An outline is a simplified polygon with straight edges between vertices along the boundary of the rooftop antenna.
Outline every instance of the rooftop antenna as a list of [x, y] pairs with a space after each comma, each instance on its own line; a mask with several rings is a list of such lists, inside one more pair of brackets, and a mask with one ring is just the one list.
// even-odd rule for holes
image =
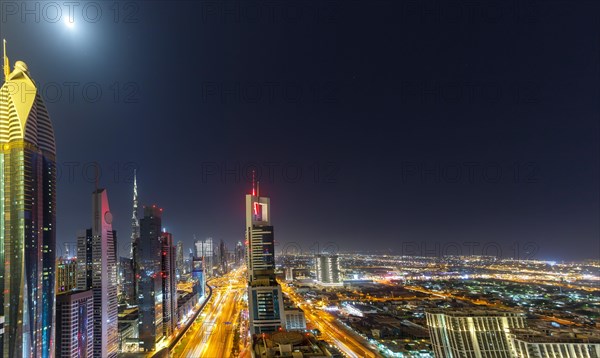
[[4, 73], [5, 81], [8, 80], [8, 76], [10, 75], [10, 69], [9, 60], [7, 54], [6, 45], [6, 41], [7, 40], [3, 39], [3, 51], [4, 63], [3, 70], [4, 68]]
[[253, 170], [252, 173], [252, 196], [256, 196], [255, 175], [255, 170]]
[[260, 196], [259, 191], [260, 193], [260, 181], [257, 181], [257, 183], [256, 196], [258, 197]]

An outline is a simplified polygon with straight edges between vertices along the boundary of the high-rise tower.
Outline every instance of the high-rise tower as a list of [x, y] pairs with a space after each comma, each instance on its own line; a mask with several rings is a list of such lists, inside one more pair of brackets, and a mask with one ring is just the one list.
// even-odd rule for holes
[[3, 322], [3, 327], [0, 331], [0, 350], [2, 357], [50, 357], [54, 351], [55, 317], [55, 202], [56, 168], [54, 131], [47, 110], [35, 83], [30, 76], [27, 65], [18, 60], [11, 72], [4, 42], [4, 83], [0, 90], [0, 259], [4, 264], [0, 266], [0, 318]]
[[134, 252], [134, 248], [136, 241], [139, 237], [140, 233], [140, 226], [138, 216], [138, 202], [137, 179], [137, 174], [135, 168], [134, 170], [133, 203], [132, 215], [132, 219], [131, 248], [131, 256], [133, 259]]
[[161, 236], [161, 265], [163, 308], [163, 335], [169, 337], [173, 331], [174, 332], [177, 326], [177, 286], [175, 262], [176, 258], [175, 246], [173, 246], [173, 238], [171, 233], [164, 231]]
[[219, 268], [222, 274], [226, 274], [228, 269], [227, 258], [227, 250], [224, 242], [221, 238], [219, 246]]
[[184, 264], [183, 247], [183, 243], [182, 241], [178, 241], [176, 247], [176, 274], [178, 279], [184, 274], [186, 273], [184, 269]]
[[93, 212], [91, 233], [92, 237], [92, 285], [94, 300], [94, 356], [111, 358], [116, 357], [118, 346], [118, 330], [117, 271], [115, 233], [112, 228], [112, 215], [109, 207], [106, 189], [98, 189], [93, 192], [92, 208]]
[[316, 254], [315, 257], [315, 266], [316, 280], [319, 284], [324, 285], [342, 285], [342, 278], [340, 273], [339, 260], [339, 256], [332, 254]]
[[130, 282], [131, 287], [126, 288], [126, 291], [132, 293], [128, 303], [133, 305], [137, 304], [138, 290], [139, 268], [138, 262], [139, 258], [138, 253], [138, 248], [140, 233], [140, 225], [138, 217], [138, 202], [137, 179], [137, 174], [134, 168], [133, 203], [131, 223], [132, 221], [131, 241], [131, 270], [132, 276]]
[[250, 331], [254, 334], [259, 334], [265, 332], [272, 332], [285, 327], [283, 312], [283, 300], [281, 288], [275, 279], [274, 241], [273, 228], [270, 215], [270, 198], [260, 196], [253, 183], [252, 193], [246, 196], [246, 236], [248, 279], [248, 296], [250, 323]]
[[140, 348], [147, 352], [156, 350], [156, 343], [164, 336], [163, 327], [163, 297], [161, 258], [162, 210], [154, 205], [153, 206], [144, 208], [144, 216], [140, 221], [140, 236], [138, 248], [139, 266], [138, 298], [139, 316], [139, 334]]

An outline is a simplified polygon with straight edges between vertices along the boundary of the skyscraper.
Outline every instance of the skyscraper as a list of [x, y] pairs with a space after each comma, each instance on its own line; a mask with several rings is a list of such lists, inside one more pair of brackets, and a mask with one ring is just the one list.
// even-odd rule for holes
[[177, 278], [180, 278], [183, 274], [187, 273], [184, 268], [183, 242], [182, 241], [178, 241], [176, 247], [176, 272]]
[[133, 203], [132, 213], [131, 250], [131, 255], [132, 275], [131, 286], [133, 287], [126, 288], [126, 291], [131, 292], [131, 297], [128, 303], [132, 305], [137, 304], [138, 290], [138, 280], [139, 276], [138, 257], [137, 247], [140, 235], [140, 225], [138, 217], [138, 202], [137, 179], [137, 174], [134, 169]]
[[274, 237], [270, 214], [270, 197], [261, 197], [254, 186], [251, 194], [246, 195], [246, 234], [248, 278], [248, 296], [250, 331], [254, 334], [259, 334], [265, 332], [272, 332], [285, 327], [283, 312], [284, 312], [283, 300], [281, 288], [277, 282], [275, 276]]
[[224, 242], [221, 238], [219, 246], [219, 268], [222, 274], [226, 274], [228, 269], [227, 258], [227, 250]]
[[202, 256], [203, 260], [204, 272], [208, 277], [213, 277], [214, 255], [213, 239], [210, 237], [204, 240], [202, 244]]
[[523, 314], [518, 312], [484, 309], [462, 309], [455, 310], [435, 309], [426, 312], [426, 318], [429, 329], [433, 351], [436, 357], [445, 358], [511, 358], [511, 349], [509, 339], [509, 330], [519, 328], [525, 328], [525, 318]]
[[338, 255], [324, 254], [316, 254], [315, 257], [315, 264], [316, 280], [319, 284], [326, 285], [341, 285], [342, 283], [340, 272], [339, 263], [339, 259]]
[[61, 257], [57, 259], [56, 270], [56, 294], [67, 292], [77, 288], [77, 260], [73, 258], [63, 258]]
[[137, 174], [135, 168], [134, 170], [133, 202], [132, 215], [131, 219], [132, 223], [131, 244], [132, 244], [131, 250], [131, 255], [133, 258], [133, 253], [134, 245], [140, 234], [140, 226], [138, 216], [138, 202], [137, 179]]
[[4, 329], [0, 331], [0, 351], [4, 357], [50, 357], [54, 351], [55, 317], [55, 202], [56, 168], [54, 131], [47, 110], [35, 83], [30, 76], [27, 65], [17, 60], [11, 73], [4, 41], [4, 83], [0, 89], [0, 214], [0, 231], [0, 256], [3, 263], [0, 267], [0, 318], [4, 323]]
[[191, 275], [195, 282], [195, 289], [198, 293], [198, 297], [204, 296], [205, 290], [205, 282], [204, 265], [202, 258], [193, 256], [191, 258]]
[[238, 241], [235, 248], [235, 260], [236, 265], [240, 265], [243, 263], [244, 259], [244, 246], [241, 241]]
[[194, 237], [194, 251], [193, 249], [194, 254], [191, 256], [196, 257], [200, 257], [200, 259], [203, 255], [203, 241], [198, 239], [195, 239], [195, 234]]
[[119, 279], [120, 295], [120, 300], [131, 305], [135, 305], [134, 289], [134, 283], [133, 260], [128, 257], [119, 257], [118, 274]]
[[56, 325], [56, 358], [93, 358], [93, 317], [94, 311], [92, 290], [80, 291], [76, 290], [71, 292], [62, 293], [57, 296], [56, 313], [57, 322]]
[[109, 207], [106, 189], [98, 189], [93, 192], [92, 201], [92, 227], [91, 231], [92, 237], [91, 243], [92, 247], [92, 287], [94, 298], [94, 356], [103, 357], [116, 357], [118, 348], [118, 324], [117, 320], [118, 314], [117, 291], [117, 269], [115, 239], [116, 233], [112, 229], [112, 215]]
[[164, 231], [161, 236], [161, 256], [163, 308], [163, 335], [168, 336], [176, 329], [177, 323], [177, 285], [175, 265], [175, 248], [173, 245], [173, 241], [172, 234]]
[[194, 257], [201, 258], [203, 262], [204, 272], [207, 276], [212, 276], [212, 270], [214, 263], [213, 259], [214, 257], [213, 239], [210, 237], [203, 240], [195, 240], [194, 243], [195, 253]]
[[79, 231], [77, 238], [77, 290], [86, 290], [92, 288], [92, 276], [93, 268], [92, 264], [93, 260], [92, 239], [92, 230], [90, 229]]
[[163, 337], [163, 304], [161, 258], [161, 250], [162, 210], [154, 205], [144, 208], [144, 216], [140, 221], [140, 235], [138, 249], [138, 257], [139, 277], [138, 286], [139, 330], [140, 348], [146, 351], [154, 351], [156, 347], [156, 343]]

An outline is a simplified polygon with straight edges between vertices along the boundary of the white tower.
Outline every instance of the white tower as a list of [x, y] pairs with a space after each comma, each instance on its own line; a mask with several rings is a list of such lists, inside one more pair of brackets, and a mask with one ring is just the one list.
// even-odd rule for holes
[[114, 232], [112, 228], [112, 218], [105, 189], [96, 189], [93, 194], [92, 209], [93, 213], [92, 224], [92, 264], [93, 268], [92, 281], [94, 300], [94, 356], [111, 358], [116, 357], [118, 348], [118, 325], [117, 318], [118, 314], [117, 297], [117, 271]]

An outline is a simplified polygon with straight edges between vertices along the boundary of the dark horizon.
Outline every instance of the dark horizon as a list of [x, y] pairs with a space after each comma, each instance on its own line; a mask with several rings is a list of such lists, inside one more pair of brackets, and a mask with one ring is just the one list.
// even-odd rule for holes
[[517, 4], [494, 1], [483, 4], [456, 3], [461, 12], [439, 0], [417, 5], [384, 0], [375, 3], [333, 1], [239, 2], [133, 2], [100, 3], [102, 14], [95, 22], [75, 10], [75, 27], [69, 30], [62, 21], [53, 22], [40, 8], [39, 21], [23, 12], [20, 2], [3, 2], [0, 37], [6, 39], [11, 63], [22, 59], [41, 88], [54, 128], [59, 169], [57, 196], [57, 243], [75, 242], [77, 231], [91, 226], [91, 194], [95, 186], [93, 163], [99, 163], [102, 175], [97, 184], [107, 189], [121, 256], [127, 254], [131, 232], [132, 174], [136, 167], [140, 206], [156, 204], [164, 209], [163, 224], [188, 251], [194, 238], [224, 240], [230, 249], [244, 238], [244, 195], [251, 190], [251, 170], [259, 172], [262, 195], [271, 197], [277, 249], [310, 252], [326, 248], [413, 254], [420, 252], [478, 254], [500, 247], [499, 256], [564, 261], [600, 258], [599, 119], [600, 51], [597, 13], [600, 3], [563, 1]]

